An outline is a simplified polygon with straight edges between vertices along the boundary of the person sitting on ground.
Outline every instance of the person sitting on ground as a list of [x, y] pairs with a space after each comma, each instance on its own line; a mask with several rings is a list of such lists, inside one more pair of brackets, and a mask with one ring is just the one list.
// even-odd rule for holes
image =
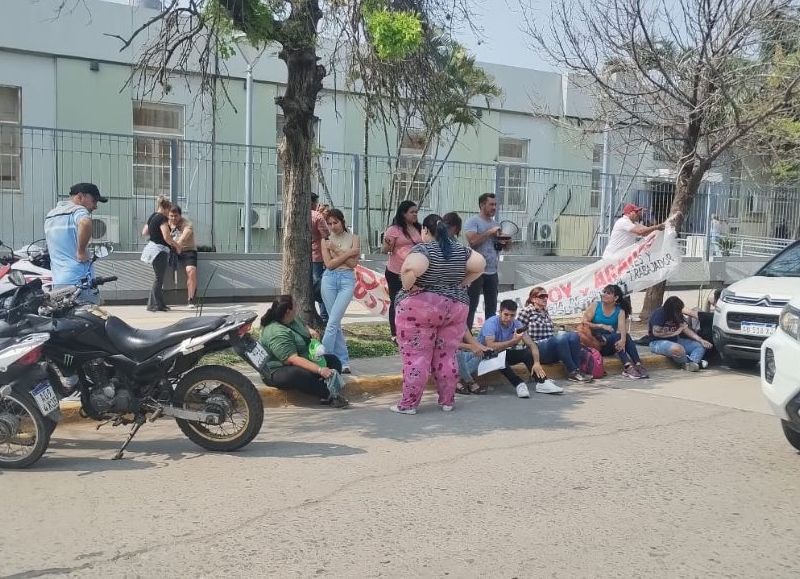
[[549, 379], [541, 365], [537, 346], [526, 333], [521, 323], [515, 319], [518, 307], [514, 300], [503, 300], [500, 305], [500, 314], [491, 317], [486, 321], [481, 329], [478, 340], [484, 345], [498, 353], [505, 351], [506, 355], [506, 366], [500, 371], [503, 375], [515, 389], [519, 398], [530, 398], [530, 393], [527, 384], [519, 378], [512, 368], [516, 364], [523, 363], [530, 373], [531, 378], [536, 384], [535, 389], [536, 393], [559, 394], [564, 391]]
[[518, 319], [526, 330], [529, 336], [536, 344], [538, 348], [541, 362], [546, 364], [561, 362], [566, 368], [568, 375], [568, 380], [576, 382], [591, 382], [593, 378], [580, 372], [579, 368], [581, 348], [580, 339], [577, 333], [564, 331], [555, 334], [554, 325], [547, 309], [548, 293], [543, 287], [537, 286], [530, 291], [525, 307], [519, 312]]
[[631, 309], [630, 301], [626, 299], [622, 290], [618, 285], [611, 284], [606, 286], [601, 293], [601, 301], [592, 303], [584, 312], [583, 321], [592, 330], [592, 334], [600, 341], [601, 345], [600, 353], [605, 357], [616, 353], [624, 366], [623, 375], [632, 379], [650, 378], [642, 363], [635, 344], [627, 330]]
[[260, 342], [270, 355], [262, 374], [266, 384], [282, 389], [294, 389], [319, 397], [321, 402], [336, 407], [348, 406], [347, 400], [342, 396], [341, 391], [331, 391], [331, 386], [335, 390], [340, 390], [341, 380], [337, 375], [342, 369], [341, 363], [335, 355], [323, 354], [324, 365], [312, 360], [309, 350], [312, 339], [319, 339], [318, 333], [308, 328], [295, 316], [296, 312], [292, 296], [288, 295], [280, 295], [273, 303], [261, 319], [262, 328]]
[[485, 385], [480, 385], [474, 380], [474, 376], [477, 372], [479, 363], [487, 352], [492, 352], [492, 349], [480, 343], [469, 330], [465, 330], [462, 340], [456, 355], [460, 381], [457, 386], [456, 392], [463, 395], [475, 394], [482, 395], [488, 393], [488, 387]]
[[671, 296], [665, 301], [663, 306], [654, 311], [651, 315], [649, 321], [649, 333], [651, 337], [650, 348], [653, 353], [669, 357], [682, 367], [688, 371], [695, 372], [708, 365], [704, 358], [707, 351], [714, 346], [700, 336], [690, 328], [683, 313], [684, 305], [683, 301], [676, 296]]

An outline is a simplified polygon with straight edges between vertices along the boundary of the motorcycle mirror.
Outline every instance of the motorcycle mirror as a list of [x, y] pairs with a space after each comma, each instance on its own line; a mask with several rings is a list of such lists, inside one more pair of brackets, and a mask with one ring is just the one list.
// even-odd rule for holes
[[94, 247], [94, 255], [97, 259], [108, 257], [112, 251], [113, 247], [105, 244]]
[[12, 285], [19, 287], [24, 286], [26, 282], [24, 275], [21, 271], [17, 270], [11, 270], [8, 274], [8, 279]]

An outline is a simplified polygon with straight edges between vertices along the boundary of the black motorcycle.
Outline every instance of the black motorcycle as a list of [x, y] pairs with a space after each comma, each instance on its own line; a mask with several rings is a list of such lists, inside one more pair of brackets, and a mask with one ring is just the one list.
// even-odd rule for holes
[[[96, 278], [77, 288], [44, 292], [38, 279], [25, 283], [23, 276], [14, 276], [18, 288], [0, 313], [0, 338], [47, 334], [41, 353], [48, 382], [60, 398], [79, 392], [82, 416], [115, 425], [132, 424], [131, 433], [113, 459], [119, 459], [141, 426], [164, 416], [172, 416], [188, 438], [203, 448], [214, 451], [233, 451], [246, 445], [258, 434], [263, 421], [263, 405], [258, 391], [249, 379], [234, 369], [218, 365], [197, 365], [206, 354], [232, 348], [255, 368], [262, 364], [267, 352], [248, 333], [257, 314], [249, 310], [228, 315], [187, 318], [162, 329], [146, 330], [134, 328], [95, 305], [77, 305], [81, 290], [94, 289], [117, 278]], [[3, 433], [0, 429], [0, 466], [19, 467], [31, 465], [3, 459]], [[41, 433], [49, 440], [52, 427]]]

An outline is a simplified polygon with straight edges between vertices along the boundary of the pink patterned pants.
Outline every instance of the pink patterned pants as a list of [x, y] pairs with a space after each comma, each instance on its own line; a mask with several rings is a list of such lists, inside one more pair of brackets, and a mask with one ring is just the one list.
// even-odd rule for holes
[[422, 292], [407, 297], [397, 306], [396, 315], [397, 339], [403, 362], [403, 396], [399, 405], [401, 409], [416, 408], [420, 403], [424, 388], [432, 371], [438, 390], [438, 404], [454, 406], [455, 393], [458, 377], [455, 352], [466, 329], [467, 305], [430, 292]]

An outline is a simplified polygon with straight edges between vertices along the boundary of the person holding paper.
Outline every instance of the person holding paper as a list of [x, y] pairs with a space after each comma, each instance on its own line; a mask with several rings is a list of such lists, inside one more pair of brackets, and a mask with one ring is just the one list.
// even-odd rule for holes
[[531, 378], [536, 384], [535, 389], [536, 393], [557, 394], [563, 393], [563, 389], [547, 378], [546, 374], [540, 363], [539, 352], [535, 342], [528, 336], [522, 323], [515, 319], [518, 307], [516, 302], [512, 300], [503, 300], [500, 305], [500, 313], [486, 320], [480, 332], [478, 339], [480, 343], [499, 353], [505, 352], [506, 366], [500, 371], [503, 375], [515, 389], [519, 398], [529, 398], [530, 394], [527, 384], [519, 378], [511, 367], [522, 362], [530, 372]]

